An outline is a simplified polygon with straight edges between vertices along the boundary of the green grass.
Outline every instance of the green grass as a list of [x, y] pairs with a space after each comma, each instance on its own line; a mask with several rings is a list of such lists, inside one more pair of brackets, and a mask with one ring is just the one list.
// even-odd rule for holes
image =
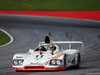
[[2, 45], [8, 43], [10, 41], [10, 37], [0, 30], [0, 45]]
[[100, 0], [0, 0], [0, 10], [100, 10]]

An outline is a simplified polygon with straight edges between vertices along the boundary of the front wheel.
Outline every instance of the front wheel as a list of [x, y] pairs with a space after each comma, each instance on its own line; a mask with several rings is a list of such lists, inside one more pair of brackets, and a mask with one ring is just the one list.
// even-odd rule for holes
[[24, 72], [21, 70], [16, 70], [16, 72]]
[[66, 68], [66, 54], [64, 57], [64, 71]]

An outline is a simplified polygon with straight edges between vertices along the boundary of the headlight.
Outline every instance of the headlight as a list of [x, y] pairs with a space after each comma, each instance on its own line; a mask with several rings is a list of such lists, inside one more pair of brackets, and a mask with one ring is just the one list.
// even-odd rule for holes
[[13, 65], [18, 65], [18, 61], [16, 60], [14, 60], [13, 63]]
[[24, 60], [18, 59], [14, 60], [13, 61], [13, 65], [16, 65], [14, 66], [18, 65], [22, 65]]
[[57, 59], [52, 59], [54, 60], [50, 60], [50, 65], [61, 65], [62, 61], [63, 60]]
[[23, 60], [19, 60], [19, 64], [22, 65], [23, 64]]
[[61, 64], [61, 60], [57, 60], [56, 62], [59, 66]]
[[51, 61], [52, 64], [56, 64], [56, 61], [54, 60]]

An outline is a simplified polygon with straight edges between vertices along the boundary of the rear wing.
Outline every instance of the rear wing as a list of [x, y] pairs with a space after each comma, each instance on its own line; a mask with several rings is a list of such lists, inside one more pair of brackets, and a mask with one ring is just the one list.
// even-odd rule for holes
[[68, 44], [69, 45], [69, 49], [71, 49], [71, 45], [74, 44], [81, 44], [82, 52], [84, 51], [84, 46], [83, 42], [79, 41], [53, 41], [54, 44]]
[[61, 43], [62, 44], [66, 43], [64, 44], [69, 43], [67, 44], [71, 43], [69, 44], [76, 43], [83, 44], [83, 42], [79, 41], [53, 41], [53, 43], [57, 44]]

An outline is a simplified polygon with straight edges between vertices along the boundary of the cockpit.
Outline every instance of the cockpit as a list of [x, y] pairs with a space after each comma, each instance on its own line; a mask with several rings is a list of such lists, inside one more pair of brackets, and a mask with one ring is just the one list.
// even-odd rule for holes
[[[41, 47], [41, 51], [44, 51], [49, 52], [50, 50], [50, 46], [49, 48], [50, 44], [41, 44], [43, 45], [39, 45], [35, 50], [36, 51], [40, 51], [39, 47], [40, 49]], [[55, 49], [55, 51], [60, 51], [61, 50], [59, 46], [58, 45], [54, 45]]]

